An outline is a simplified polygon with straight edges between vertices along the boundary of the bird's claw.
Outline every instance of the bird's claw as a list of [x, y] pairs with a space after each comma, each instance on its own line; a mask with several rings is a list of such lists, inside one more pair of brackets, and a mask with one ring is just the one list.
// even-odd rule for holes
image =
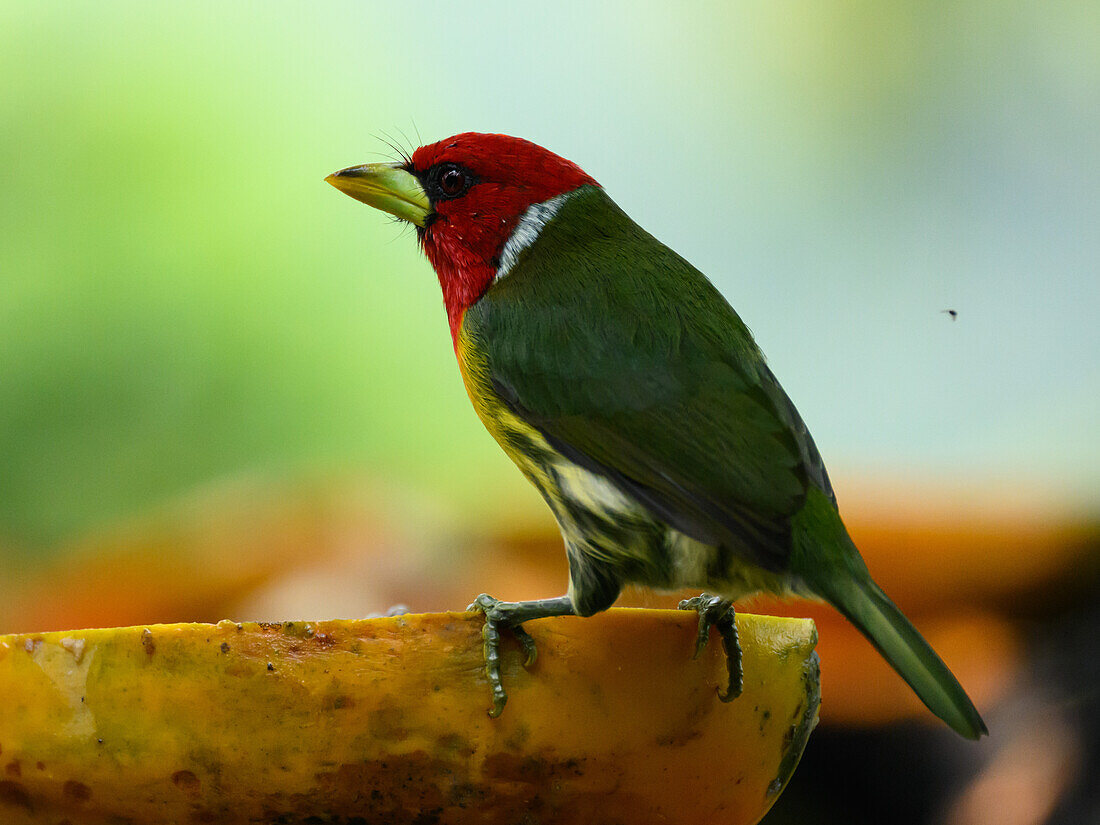
[[515, 603], [504, 602], [486, 594], [481, 594], [467, 607], [467, 611], [482, 613], [485, 617], [482, 633], [486, 675], [490, 684], [493, 700], [493, 706], [489, 711], [489, 716], [495, 718], [501, 715], [508, 698], [501, 679], [500, 668], [501, 657], [500, 648], [501, 632], [508, 629], [519, 643], [524, 652], [524, 668], [532, 667], [537, 658], [537, 650], [534, 640], [526, 630], [510, 616], [510, 609]]
[[726, 655], [729, 680], [727, 689], [724, 693], [719, 689], [719, 699], [724, 702], [729, 702], [741, 695], [743, 687], [743, 675], [740, 650], [735, 621], [735, 612], [731, 602], [715, 595], [704, 593], [693, 598], [682, 600], [677, 607], [682, 610], [695, 610], [699, 616], [698, 630], [693, 658], [697, 658], [705, 648], [708, 642], [710, 629], [713, 625], [719, 632]]

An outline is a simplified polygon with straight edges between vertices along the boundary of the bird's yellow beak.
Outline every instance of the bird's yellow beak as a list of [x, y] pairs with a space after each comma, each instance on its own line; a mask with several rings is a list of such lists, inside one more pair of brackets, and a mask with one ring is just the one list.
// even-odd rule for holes
[[426, 219], [432, 210], [429, 199], [419, 180], [397, 163], [376, 163], [345, 168], [330, 175], [324, 179], [336, 188], [355, 199], [421, 227], [425, 226]]

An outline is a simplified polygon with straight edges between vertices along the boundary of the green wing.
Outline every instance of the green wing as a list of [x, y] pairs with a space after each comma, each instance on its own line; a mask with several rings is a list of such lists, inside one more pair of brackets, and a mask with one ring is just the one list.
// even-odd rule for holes
[[512, 410], [542, 433], [564, 456], [609, 478], [667, 523], [704, 542], [726, 546], [767, 569], [784, 569], [790, 547], [790, 518], [801, 508], [811, 483], [833, 496], [821, 460], [798, 414], [768, 369], [743, 322], [703, 275], [634, 224], [600, 189], [587, 188], [571, 198], [509, 273], [468, 312], [463, 327], [486, 355], [494, 389]]

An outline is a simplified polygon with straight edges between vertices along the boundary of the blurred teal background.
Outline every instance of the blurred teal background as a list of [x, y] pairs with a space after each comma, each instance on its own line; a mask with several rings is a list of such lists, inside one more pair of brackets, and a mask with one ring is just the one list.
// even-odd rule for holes
[[472, 415], [454, 367], [437, 285], [412, 236], [321, 183], [328, 171], [390, 153], [381, 134], [408, 146], [465, 130], [502, 131], [531, 138], [582, 164], [638, 221], [710, 274], [751, 326], [838, 476], [896, 475], [1000, 483], [1083, 508], [1093, 507], [1100, 476], [1100, 151], [1100, 7], [1095, 3], [878, 4], [854, 2], [667, 5], [478, 3], [157, 4], [112, 1], [97, 3], [3, 3], [0, 14], [0, 533], [9, 552], [39, 554], [91, 528], [134, 514], [214, 479], [255, 471], [290, 476], [360, 470], [430, 494], [468, 514], [535, 500]]

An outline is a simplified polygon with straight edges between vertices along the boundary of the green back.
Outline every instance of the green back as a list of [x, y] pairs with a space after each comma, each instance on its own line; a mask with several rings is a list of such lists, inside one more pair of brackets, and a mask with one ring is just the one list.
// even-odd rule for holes
[[578, 189], [511, 269], [468, 313], [462, 326], [486, 355], [495, 390], [510, 408], [542, 433], [554, 447], [574, 461], [612, 479], [670, 525], [702, 541], [728, 547], [767, 569], [785, 569], [790, 547], [790, 518], [801, 508], [810, 484], [833, 496], [823, 464], [800, 417], [766, 365], [746, 326], [712, 284], [696, 268], [641, 229], [597, 186]]

